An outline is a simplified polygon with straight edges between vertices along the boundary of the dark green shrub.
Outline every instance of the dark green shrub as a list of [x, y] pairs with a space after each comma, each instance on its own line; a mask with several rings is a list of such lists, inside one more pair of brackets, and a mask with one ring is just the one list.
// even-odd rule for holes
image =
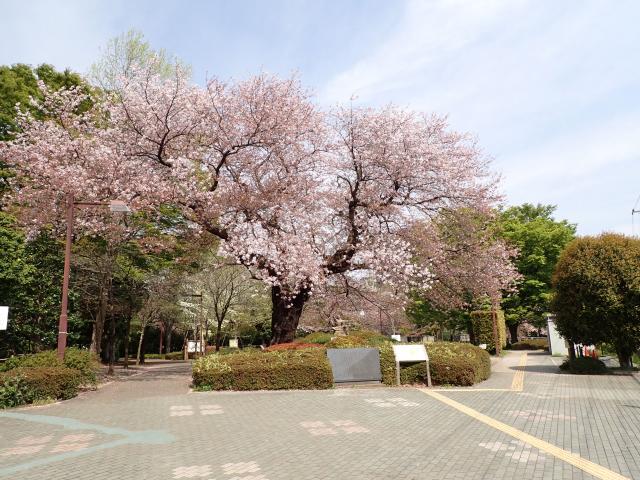
[[548, 342], [546, 339], [526, 339], [515, 343], [511, 344], [511, 349], [516, 350], [544, 350], [549, 351]]
[[354, 331], [345, 336], [339, 336], [334, 338], [325, 344], [327, 348], [346, 348], [371, 347], [376, 347], [390, 343], [390, 338], [376, 332], [362, 330], [360, 331]]
[[22, 401], [22, 403], [29, 403], [36, 400], [51, 399], [59, 400], [72, 398], [77, 394], [84, 380], [82, 373], [78, 370], [60, 366], [52, 367], [21, 367], [0, 373], [0, 385], [2, 385], [0, 397], [11, 399], [6, 406], [16, 406], [15, 401]]
[[331, 368], [324, 348], [315, 348], [304, 350], [287, 350], [268, 352], [264, 352], [256, 350], [242, 351], [232, 355], [220, 355], [212, 354], [199, 359], [193, 364], [193, 382], [196, 388], [203, 390], [268, 390], [291, 389], [319, 389], [332, 388], [333, 380]]
[[[469, 386], [489, 378], [491, 371], [490, 356], [486, 351], [475, 346], [464, 343], [438, 342], [427, 345], [427, 350], [429, 357], [432, 382], [435, 385]], [[427, 378], [426, 363], [401, 364], [401, 384], [427, 384]], [[395, 372], [395, 359], [393, 353], [392, 344], [380, 347], [381, 369], [384, 384], [395, 385], [396, 381]]]
[[58, 358], [55, 350], [45, 351], [29, 355], [11, 357], [2, 364], [0, 364], [0, 371], [7, 371], [19, 368], [24, 369], [46, 367], [65, 367], [78, 370], [82, 378], [82, 383], [91, 384], [96, 383], [96, 374], [99, 364], [95, 356], [87, 350], [75, 348], [68, 348], [65, 352], [64, 362], [60, 362]]
[[[470, 315], [472, 328], [476, 344], [487, 344], [487, 350], [494, 352], [495, 348], [492, 312], [489, 310], [473, 311]], [[497, 310], [497, 323], [498, 337], [503, 348], [506, 345], [506, 327], [504, 313], [502, 310]]]
[[579, 358], [565, 360], [560, 367], [560, 369], [566, 372], [574, 374], [586, 374], [590, 375], [603, 374], [607, 373], [607, 368], [603, 362], [597, 359], [590, 357], [577, 357]]
[[27, 384], [21, 375], [9, 376], [5, 377], [0, 373], [0, 409], [19, 406], [33, 401], [32, 393], [29, 389]]
[[313, 332], [303, 337], [296, 339], [295, 342], [304, 343], [316, 344], [320, 344], [324, 345], [332, 340], [333, 336], [331, 333], [323, 332]]

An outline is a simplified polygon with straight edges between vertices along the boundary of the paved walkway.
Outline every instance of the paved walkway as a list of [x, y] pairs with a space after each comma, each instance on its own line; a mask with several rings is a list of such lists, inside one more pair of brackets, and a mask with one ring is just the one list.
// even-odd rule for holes
[[41, 479], [208, 479], [225, 480], [338, 479], [535, 479], [640, 478], [640, 384], [630, 376], [571, 376], [557, 373], [560, 360], [540, 353], [511, 352], [495, 365], [493, 378], [471, 389], [441, 389], [387, 388], [235, 393], [189, 393], [189, 364], [156, 365], [149, 371], [115, 382], [66, 402], [35, 408], [0, 411], [0, 478]]

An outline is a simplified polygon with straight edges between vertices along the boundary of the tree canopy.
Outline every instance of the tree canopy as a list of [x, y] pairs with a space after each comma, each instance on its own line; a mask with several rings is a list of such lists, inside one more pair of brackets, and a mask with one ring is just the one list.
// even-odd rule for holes
[[556, 324], [559, 331], [565, 338], [577, 343], [594, 344], [604, 342], [612, 344], [616, 349], [621, 367], [631, 367], [631, 356], [640, 346], [640, 252], [640, 239], [617, 234], [603, 234], [599, 236], [579, 238], [570, 243], [560, 256], [553, 278], [555, 293], [553, 309], [556, 314]]
[[552, 290], [551, 279], [557, 261], [564, 247], [574, 238], [576, 226], [565, 220], [557, 220], [553, 217], [556, 207], [552, 205], [535, 205], [526, 203], [508, 208], [500, 213], [498, 219], [498, 235], [517, 250], [515, 265], [521, 277], [517, 290], [504, 297], [501, 303], [513, 338], [519, 324], [525, 321], [535, 324], [541, 321], [544, 313], [549, 312]]

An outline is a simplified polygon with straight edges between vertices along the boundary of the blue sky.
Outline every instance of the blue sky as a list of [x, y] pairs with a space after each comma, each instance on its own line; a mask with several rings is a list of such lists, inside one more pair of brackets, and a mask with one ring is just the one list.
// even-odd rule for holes
[[[503, 177], [502, 187], [508, 204], [539, 202], [558, 205], [557, 216], [575, 222], [582, 234], [616, 231], [631, 233], [631, 209], [640, 194], [640, 2], [633, 0], [514, 0], [352, 1], [348, 0], [230, 1], [166, 1], [162, 0], [56, 1], [1, 0], [0, 35], [0, 64], [45, 62], [85, 73], [108, 39], [132, 28], [142, 31], [153, 46], [165, 49], [193, 66], [194, 79], [202, 84], [207, 76], [244, 77], [261, 70], [287, 75], [296, 70], [324, 106], [346, 101], [355, 95], [357, 103], [375, 105], [390, 103], [448, 115], [454, 129], [472, 132]], [[636, 217], [636, 233], [640, 233], [640, 216]]]

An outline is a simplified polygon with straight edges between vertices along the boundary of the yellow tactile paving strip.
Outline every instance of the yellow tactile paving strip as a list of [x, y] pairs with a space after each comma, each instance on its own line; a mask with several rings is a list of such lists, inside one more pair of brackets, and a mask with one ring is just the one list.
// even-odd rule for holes
[[519, 363], [518, 368], [513, 378], [512, 383], [511, 390], [519, 392], [523, 391], [524, 383], [525, 369], [527, 361], [527, 352], [521, 354]]
[[[481, 413], [443, 395], [432, 389], [419, 389], [420, 391], [441, 402], [489, 426], [509, 435], [565, 462], [597, 478], [605, 480], [631, 480], [626, 477], [581, 457], [578, 455], [549, 443]], [[438, 391], [465, 391], [469, 392], [488, 391], [522, 392], [524, 385], [525, 368], [527, 361], [527, 354], [523, 353], [520, 358], [518, 369], [513, 379], [511, 389], [451, 389]]]

